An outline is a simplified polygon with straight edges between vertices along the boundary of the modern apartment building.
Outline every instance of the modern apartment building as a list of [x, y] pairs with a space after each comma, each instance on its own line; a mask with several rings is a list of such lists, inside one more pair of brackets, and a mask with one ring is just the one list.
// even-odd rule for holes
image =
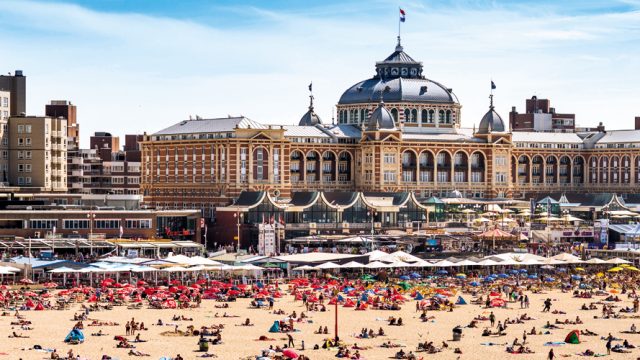
[[66, 128], [67, 120], [63, 118], [53, 118], [45, 116], [14, 116], [9, 119], [8, 124], [9, 137], [7, 154], [2, 154], [3, 160], [8, 160], [8, 180], [10, 185], [22, 188], [31, 188], [35, 191], [48, 191], [63, 192], [67, 190], [67, 139]]
[[24, 76], [22, 70], [15, 70], [14, 74], [9, 73], [9, 75], [0, 75], [0, 91], [5, 91], [10, 93], [9, 106], [10, 109], [9, 116], [16, 116], [26, 112], [26, 76]]

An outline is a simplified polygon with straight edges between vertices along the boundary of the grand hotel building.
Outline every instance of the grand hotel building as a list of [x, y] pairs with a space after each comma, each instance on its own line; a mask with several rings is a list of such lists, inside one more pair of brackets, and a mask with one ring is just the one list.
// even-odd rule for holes
[[640, 130], [625, 130], [586, 132], [512, 132], [508, 125], [494, 109], [492, 101], [487, 112], [472, 129], [461, 127], [461, 105], [451, 88], [426, 77], [422, 64], [408, 55], [398, 41], [395, 51], [384, 60], [376, 63], [373, 77], [357, 83], [346, 90], [337, 103], [337, 123], [327, 124], [314, 113], [313, 100], [297, 126], [262, 124], [244, 117], [185, 120], [146, 137], [142, 144], [142, 169], [141, 190], [148, 205], [166, 209], [201, 208], [206, 218], [213, 218], [215, 209], [232, 204], [242, 191], [266, 192], [273, 199], [289, 199], [297, 192], [322, 191], [326, 192], [409, 193], [419, 201], [432, 195], [443, 196], [454, 191], [470, 198], [510, 198], [523, 199], [553, 192], [608, 193], [636, 193], [640, 182]]

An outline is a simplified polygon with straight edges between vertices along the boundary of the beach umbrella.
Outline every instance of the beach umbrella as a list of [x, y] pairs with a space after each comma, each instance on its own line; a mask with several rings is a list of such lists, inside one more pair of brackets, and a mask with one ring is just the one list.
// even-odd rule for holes
[[480, 283], [476, 281], [474, 281], [470, 283], [470, 285], [476, 287], [476, 286], [480, 286]]
[[555, 281], [555, 278], [551, 277], [545, 277], [543, 280], [546, 282], [551, 282]]
[[498, 273], [498, 278], [504, 278], [502, 279], [507, 278], [508, 278], [508, 275], [503, 273], [499, 274]]
[[626, 264], [621, 264], [620, 267], [627, 268], [625, 267], [630, 267], [631, 265], [624, 263]]
[[458, 273], [457, 275], [456, 273], [456, 277], [460, 279], [465, 279], [467, 276], [466, 275], [462, 273]]
[[573, 275], [570, 277], [574, 280], [581, 280], [582, 278], [581, 276], [577, 275]]
[[624, 268], [625, 270], [634, 271], [640, 271], [640, 269], [637, 268], [632, 266], [629, 266]]
[[298, 354], [292, 349], [288, 348], [290, 349], [284, 349], [282, 353], [283, 353], [284, 356], [291, 359], [295, 359], [298, 358]]
[[527, 278], [532, 279], [536, 279], [539, 277], [535, 274], [532, 274], [527, 276], [529, 277]]
[[623, 270], [623, 268], [621, 267], [614, 267], [606, 271], [611, 272], [618, 272]]
[[436, 274], [441, 275], [447, 275], [448, 273], [448, 271], [443, 269], [439, 270], [436, 273]]
[[403, 275], [399, 277], [399, 279], [404, 280], [410, 280], [410, 276], [406, 275]]

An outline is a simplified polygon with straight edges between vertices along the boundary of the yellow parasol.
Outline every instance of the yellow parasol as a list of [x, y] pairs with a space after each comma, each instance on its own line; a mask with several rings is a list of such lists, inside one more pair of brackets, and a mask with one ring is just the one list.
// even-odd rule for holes
[[585, 271], [585, 269], [581, 267], [576, 267], [575, 270], [578, 271]]
[[600, 278], [604, 277], [604, 273], [600, 272], [596, 274], [596, 277]]
[[621, 267], [614, 267], [606, 271], [611, 272], [618, 272], [623, 270], [623, 268]]
[[625, 268], [627, 267], [631, 267], [631, 265], [627, 264], [622, 264], [618, 266]]
[[624, 268], [625, 270], [634, 271], [640, 271], [640, 269], [637, 268], [632, 266], [629, 266]]

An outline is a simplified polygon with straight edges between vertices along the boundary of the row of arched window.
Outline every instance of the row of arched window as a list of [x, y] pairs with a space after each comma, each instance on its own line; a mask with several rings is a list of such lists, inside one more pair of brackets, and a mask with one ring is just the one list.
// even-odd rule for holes
[[[452, 124], [454, 121], [454, 115], [452, 110], [446, 110], [442, 109], [438, 110], [434, 109], [416, 109], [404, 108], [404, 123], [441, 124]], [[359, 124], [367, 121], [370, 114], [368, 109], [351, 109], [349, 110], [340, 110], [338, 113], [338, 120], [340, 124]], [[400, 110], [396, 108], [391, 108], [390, 111], [397, 124], [399, 121]]]

